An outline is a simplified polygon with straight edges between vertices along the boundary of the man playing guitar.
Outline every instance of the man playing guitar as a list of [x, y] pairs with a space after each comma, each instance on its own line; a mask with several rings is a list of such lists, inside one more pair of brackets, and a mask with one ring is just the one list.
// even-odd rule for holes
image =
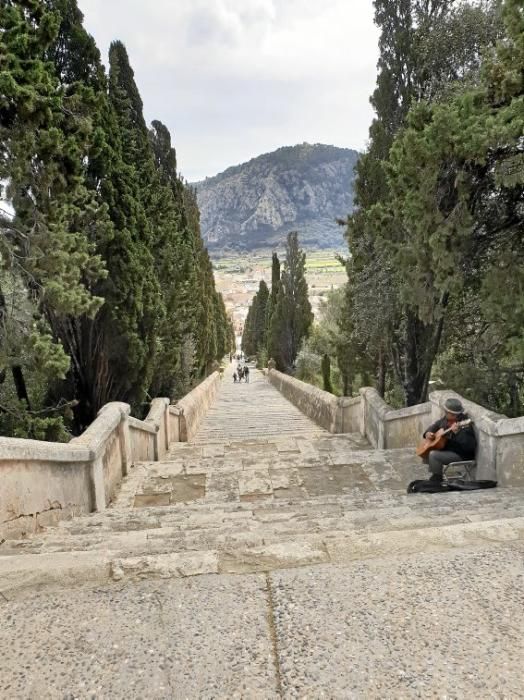
[[428, 464], [431, 474], [430, 481], [442, 483], [444, 465], [454, 462], [475, 459], [476, 439], [471, 423], [462, 428], [459, 423], [468, 419], [461, 402], [455, 398], [448, 398], [444, 404], [445, 416], [434, 423], [424, 432], [423, 437], [428, 440], [435, 440], [439, 431], [447, 431], [447, 441], [443, 449], [432, 449], [424, 460]]

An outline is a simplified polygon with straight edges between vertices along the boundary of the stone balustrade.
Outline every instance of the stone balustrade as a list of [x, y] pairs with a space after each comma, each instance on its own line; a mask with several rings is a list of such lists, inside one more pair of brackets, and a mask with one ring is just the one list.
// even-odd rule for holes
[[179, 418], [179, 436], [178, 441], [183, 442], [190, 441], [194, 436], [203, 418], [207, 412], [211, 403], [215, 400], [220, 384], [220, 375], [218, 371], [215, 371], [192, 391], [177, 403], [176, 407]]
[[146, 461], [158, 461], [168, 452], [170, 443], [187, 441], [196, 431], [200, 421], [214, 399], [220, 379], [216, 371], [173, 407], [167, 398], [153, 399], [147, 418], [140, 420], [131, 416], [129, 404], [115, 402], [104, 405], [95, 420], [83, 433], [66, 444], [0, 437], [0, 538], [23, 536], [64, 519], [87, 512], [104, 510], [111, 501], [120, 483], [135, 463]]
[[306, 415], [331, 433], [357, 432], [359, 428], [359, 410], [360, 398], [337, 397], [312, 385], [305, 383], [270, 367], [267, 373], [270, 383], [276, 388], [293, 404]]
[[390, 449], [414, 446], [419, 442], [424, 431], [431, 422], [431, 403], [429, 402], [399, 409], [394, 409], [385, 402], [374, 388], [367, 387], [360, 390], [360, 431], [376, 449]]
[[332, 433], [359, 432], [368, 439], [375, 449], [415, 448], [427, 426], [442, 416], [446, 399], [452, 397], [459, 398], [473, 421], [478, 444], [477, 453], [477, 479], [496, 479], [501, 486], [524, 486], [524, 416], [510, 419], [465, 399], [452, 390], [431, 392], [428, 402], [395, 410], [385, 402], [374, 388], [367, 387], [360, 390], [360, 395], [354, 398], [336, 397], [318, 388], [269, 368], [266, 375], [271, 383], [290, 401], [317, 423]]

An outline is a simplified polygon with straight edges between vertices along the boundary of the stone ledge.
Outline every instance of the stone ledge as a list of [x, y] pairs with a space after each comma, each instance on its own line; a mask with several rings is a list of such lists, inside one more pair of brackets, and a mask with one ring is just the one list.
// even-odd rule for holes
[[83, 445], [90, 449], [96, 460], [103, 452], [108, 439], [121, 422], [123, 416], [129, 416], [130, 410], [130, 405], [119, 402], [111, 402], [102, 407], [93, 423], [79, 436], [71, 440], [69, 444], [79, 445]]
[[174, 406], [178, 411], [179, 419], [180, 423], [179, 428], [179, 441], [184, 442], [190, 441], [197, 431], [202, 419], [216, 396], [220, 382], [220, 374], [217, 370], [210, 375]]
[[0, 465], [5, 462], [17, 462], [28, 461], [68, 463], [75, 462], [90, 462], [94, 457], [94, 452], [86, 446], [71, 444], [73, 443], [51, 443], [34, 440], [13, 438], [0, 437]]
[[130, 415], [129, 419], [129, 426], [134, 429], [139, 430], [155, 435], [159, 431], [159, 426], [153, 423], [149, 423], [136, 418]]
[[268, 376], [270, 383], [281, 392], [283, 396], [287, 399], [313, 421], [331, 433], [355, 432], [354, 416], [346, 414], [356, 407], [358, 409], [360, 402], [360, 398], [344, 397], [338, 397], [312, 385], [282, 373], [275, 369], [269, 369]]

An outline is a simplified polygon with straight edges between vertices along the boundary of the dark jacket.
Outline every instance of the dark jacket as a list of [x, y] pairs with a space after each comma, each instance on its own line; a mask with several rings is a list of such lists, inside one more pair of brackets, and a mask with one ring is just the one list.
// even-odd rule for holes
[[[459, 430], [458, 434], [448, 433], [446, 445], [444, 449], [458, 453], [464, 460], [475, 459], [476, 438], [471, 424]], [[444, 417], [435, 422], [426, 429], [423, 436], [425, 437], [427, 432], [436, 433], [440, 428], [447, 429], [448, 427], [447, 419], [444, 415]], [[467, 414], [463, 413], [456, 417], [459, 422], [468, 419]]]

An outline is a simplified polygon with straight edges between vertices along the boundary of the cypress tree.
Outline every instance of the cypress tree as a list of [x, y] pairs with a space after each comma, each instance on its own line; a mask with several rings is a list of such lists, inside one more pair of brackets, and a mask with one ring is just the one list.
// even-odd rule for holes
[[329, 355], [326, 353], [322, 355], [321, 365], [321, 369], [323, 381], [323, 390], [333, 394], [333, 389], [331, 381], [331, 364]]
[[[47, 426], [51, 427], [55, 436], [62, 430], [51, 397], [41, 396], [41, 400], [54, 418], [46, 419], [46, 409], [36, 418], [31, 413], [28, 389], [25, 379], [25, 370], [39, 373], [38, 383], [43, 387], [63, 376], [70, 364], [62, 345], [49, 331], [48, 321], [67, 318], [70, 314], [93, 317], [103, 301], [94, 293], [96, 282], [105, 275], [102, 261], [86, 234], [103, 235], [110, 226], [105, 210], [86, 186], [84, 165], [93, 135], [90, 115], [96, 107], [95, 95], [88, 87], [77, 82], [63, 84], [52, 60], [52, 51], [60, 31], [60, 13], [50, 10], [47, 4], [32, 2], [23, 4], [7, 1], [0, 6], [0, 62], [2, 69], [0, 76], [0, 140], [3, 146], [0, 158], [0, 180], [7, 181], [6, 196], [14, 208], [14, 217], [1, 214], [0, 256], [4, 266], [9, 267], [13, 292], [21, 297], [26, 293], [36, 306], [37, 323], [25, 312], [16, 320], [17, 334], [3, 313], [3, 331], [10, 329], [11, 349], [16, 349], [17, 338], [23, 348], [24, 367], [6, 357], [7, 364], [11, 365], [16, 389], [28, 412], [15, 418], [15, 429], [33, 437], [54, 437], [47, 432]], [[1, 355], [10, 353], [0, 330]]]
[[292, 232], [287, 236], [286, 253], [286, 259], [283, 272], [281, 276], [275, 309], [271, 319], [270, 336], [270, 350], [279, 370], [284, 371], [291, 371], [303, 338], [307, 337], [313, 320], [313, 316], [308, 296], [308, 288], [305, 276], [305, 254], [298, 246], [298, 232]]
[[[176, 174], [176, 156], [167, 129], [158, 121], [148, 131], [142, 114], [142, 103], [124, 46], [118, 41], [111, 46], [109, 80], [105, 74], [95, 42], [86, 32], [76, 0], [51, 0], [23, 3], [7, 0], [0, 5], [0, 94], [0, 135], [4, 149], [0, 157], [0, 180], [7, 182], [7, 196], [15, 208], [15, 217], [2, 216], [1, 263], [24, 261], [16, 270], [16, 294], [29, 295], [37, 311], [24, 304], [24, 318], [9, 319], [4, 285], [0, 276], [0, 383], [5, 387], [11, 360], [5, 353], [20, 355], [21, 346], [31, 372], [37, 364], [28, 355], [40, 361], [39, 383], [51, 408], [65, 398], [75, 404], [75, 429], [80, 432], [95, 416], [99, 408], [109, 400], [129, 401], [139, 412], [147, 391], [168, 393], [179, 377], [194, 379], [202, 375], [231, 342], [231, 328], [221, 296], [216, 293], [211, 263], [201, 240], [195, 196]], [[24, 369], [13, 365], [13, 384], [28, 409], [32, 398], [24, 379]], [[25, 329], [18, 339], [12, 331], [15, 326]], [[31, 317], [40, 312], [36, 325]]]
[[256, 313], [257, 295], [255, 295], [251, 304], [249, 307], [244, 326], [242, 338], [242, 349], [245, 355], [248, 356], [252, 355], [255, 351], [256, 346], [255, 343], [254, 322]]
[[[156, 329], [162, 312], [153, 258], [150, 251], [151, 234], [141, 196], [141, 180], [124, 143], [134, 140], [134, 122], [124, 116], [126, 100], [125, 83], [113, 77], [113, 86], [106, 80], [98, 50], [82, 25], [82, 16], [73, 0], [56, 0], [62, 20], [55, 51], [60, 60], [56, 68], [64, 78], [88, 86], [95, 93], [96, 107], [91, 114], [93, 134], [86, 163], [86, 181], [91, 191], [96, 193], [108, 213], [111, 225], [101, 232], [89, 231], [93, 241], [108, 266], [109, 275], [106, 280], [97, 284], [96, 291], [106, 301], [94, 320], [84, 316], [53, 320], [53, 330], [58, 337], [62, 338], [73, 361], [66, 392], [80, 402], [75, 410], [76, 428], [81, 430], [92, 421], [101, 406], [112, 399], [130, 402], [135, 410], [140, 412], [151, 374], [156, 346]], [[135, 97], [132, 84], [128, 101]], [[116, 91], [119, 97], [113, 102]]]
[[280, 262], [277, 253], [273, 252], [272, 258], [271, 283], [271, 290], [266, 309], [266, 317], [265, 324], [266, 328], [265, 332], [266, 336], [266, 346], [268, 354], [272, 355], [271, 341], [270, 336], [271, 320], [277, 301], [280, 283]]
[[242, 347], [245, 354], [249, 356], [257, 354], [265, 349], [267, 332], [266, 331], [267, 308], [269, 300], [269, 291], [266, 283], [262, 280], [259, 284], [259, 288], [249, 308], [244, 326], [244, 330], [242, 340]]
[[266, 323], [267, 313], [267, 308], [270, 295], [269, 290], [265, 281], [261, 280], [259, 284], [259, 288], [256, 296], [257, 302], [254, 317], [254, 336], [255, 350], [253, 354], [257, 353], [262, 349], [266, 347], [267, 337]]

